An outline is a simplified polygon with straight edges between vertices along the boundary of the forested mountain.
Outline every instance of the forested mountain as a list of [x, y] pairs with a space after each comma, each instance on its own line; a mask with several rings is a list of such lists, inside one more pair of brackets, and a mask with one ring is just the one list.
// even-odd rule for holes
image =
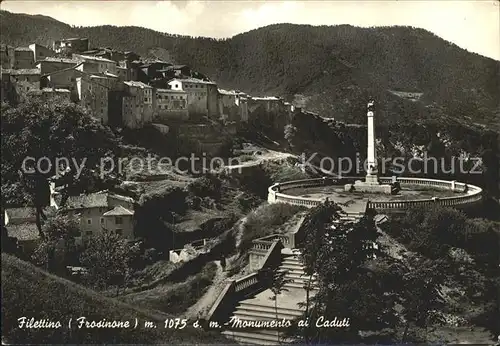
[[[500, 62], [464, 50], [422, 29], [403, 27], [358, 28], [349, 25], [331, 26], [318, 26], [283, 24], [272, 25], [240, 34], [226, 40], [170, 35], [143, 28], [106, 26], [92, 27], [73, 27], [45, 16], [34, 16], [0, 11], [1, 43], [18, 46], [35, 42], [46, 45], [57, 39], [72, 37], [88, 37], [92, 46], [134, 51], [142, 55], [155, 55], [175, 62], [187, 64], [216, 80], [221, 87], [238, 89], [254, 94], [273, 94], [303, 100], [309, 109], [318, 111], [324, 116], [355, 122], [364, 122], [364, 109], [368, 97], [375, 97], [378, 101], [383, 121], [398, 122], [408, 119], [427, 119], [446, 118], [450, 120], [487, 125], [499, 129]], [[397, 92], [416, 92], [424, 94], [417, 100], [409, 100]]]

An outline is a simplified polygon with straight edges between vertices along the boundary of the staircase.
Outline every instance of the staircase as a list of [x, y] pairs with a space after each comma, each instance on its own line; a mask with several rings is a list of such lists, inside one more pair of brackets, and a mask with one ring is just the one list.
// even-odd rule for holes
[[[285, 284], [283, 292], [277, 296], [277, 305], [278, 307], [276, 315], [275, 301], [271, 299], [274, 295], [270, 289], [265, 290], [248, 299], [243, 300], [237, 306], [235, 311], [226, 327], [237, 327], [236, 321], [265, 321], [276, 320], [280, 321], [283, 319], [291, 321], [298, 319], [303, 315], [305, 308], [298, 305], [298, 304], [306, 301], [306, 291], [304, 287], [309, 279], [304, 272], [304, 267], [299, 258], [299, 254], [296, 250], [282, 249], [283, 262], [278, 271], [286, 272], [285, 278], [293, 281]], [[278, 330], [266, 329], [236, 329], [230, 330], [226, 330], [222, 332], [227, 338], [232, 339], [239, 343], [247, 344], [268, 345], [276, 345], [280, 343], [285, 343], [294, 341], [279, 334]], [[311, 298], [317, 293], [318, 289], [314, 287], [317, 279], [313, 276], [310, 293]], [[292, 321], [292, 325], [296, 323]]]
[[340, 218], [341, 221], [346, 222], [356, 222], [360, 220], [363, 217], [364, 213], [365, 212], [352, 210], [351, 210], [348, 209], [343, 211], [347, 214], [342, 214], [342, 216]]
[[[285, 284], [282, 293], [277, 296], [277, 301], [273, 300], [275, 294], [269, 289], [262, 290], [265, 286], [260, 288], [261, 290], [256, 293], [239, 298], [239, 302], [235, 309], [230, 303], [232, 314], [225, 326], [227, 329], [222, 332], [226, 337], [242, 344], [269, 345], [275, 345], [294, 342], [294, 340], [284, 335], [284, 331], [279, 331], [275, 329], [266, 329], [261, 323], [268, 321], [282, 322], [283, 319], [291, 322], [287, 327], [293, 326], [297, 324], [296, 320], [301, 319], [305, 311], [305, 305], [299, 303], [306, 303], [307, 295], [306, 287], [310, 278], [304, 273], [304, 266], [300, 259], [300, 253], [297, 249], [293, 249], [298, 238], [294, 237], [292, 242], [278, 238], [288, 246], [274, 253], [274, 258], [279, 260], [281, 254], [281, 264], [276, 269], [280, 272], [285, 272], [285, 280], [291, 280]], [[364, 206], [354, 205], [346, 208], [339, 222], [357, 222], [362, 218], [366, 210], [366, 203]], [[273, 254], [271, 246], [266, 244], [270, 239], [260, 238], [254, 241], [257, 253], [261, 251], [267, 251], [268, 255]], [[310, 299], [318, 293], [316, 273], [311, 278], [309, 294]], [[239, 287], [246, 287], [246, 277], [236, 284], [235, 293], [241, 292]], [[247, 323], [253, 323], [256, 328], [250, 329]], [[218, 311], [218, 305], [214, 305], [214, 311]], [[260, 327], [254, 324], [261, 322]], [[248, 326], [240, 326], [245, 322]], [[225, 316], [221, 323], [226, 320]], [[232, 287], [230, 283], [228, 290]], [[279, 261], [275, 261], [277, 266]]]

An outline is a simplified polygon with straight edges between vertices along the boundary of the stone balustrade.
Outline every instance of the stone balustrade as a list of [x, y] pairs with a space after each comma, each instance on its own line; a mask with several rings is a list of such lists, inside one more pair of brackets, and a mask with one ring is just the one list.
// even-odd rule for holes
[[[435, 204], [459, 208], [468, 206], [482, 201], [482, 190], [480, 187], [459, 182], [434, 179], [399, 177], [395, 180], [402, 186], [411, 187], [411, 186], [426, 187], [436, 189], [449, 190], [461, 192], [465, 190], [466, 184], [468, 189], [466, 195], [427, 199], [392, 201], [369, 201], [368, 207], [378, 210], [388, 212], [392, 211], [397, 212], [413, 207], [417, 207]], [[284, 203], [312, 208], [324, 202], [324, 199], [314, 198], [310, 198], [288, 195], [284, 191], [295, 188], [304, 188], [335, 184], [340, 180], [329, 178], [319, 178], [315, 179], [299, 180], [275, 184], [269, 187], [268, 192], [268, 203]], [[379, 177], [380, 184], [391, 184], [393, 181], [393, 177]]]
[[[222, 322], [226, 320], [232, 312], [241, 298], [251, 293], [261, 289], [269, 284], [269, 276], [267, 270], [273, 270], [281, 265], [281, 252], [283, 245], [279, 239], [282, 235], [272, 235], [267, 237], [254, 240], [253, 244], [269, 244], [268, 250], [264, 254], [263, 259], [255, 272], [252, 273], [236, 280], [229, 280], [221, 293], [208, 313], [206, 320], [212, 320]], [[271, 241], [273, 237], [278, 238]]]
[[235, 281], [235, 292], [240, 292], [249, 287], [258, 283], [258, 273], [256, 272], [248, 275]]

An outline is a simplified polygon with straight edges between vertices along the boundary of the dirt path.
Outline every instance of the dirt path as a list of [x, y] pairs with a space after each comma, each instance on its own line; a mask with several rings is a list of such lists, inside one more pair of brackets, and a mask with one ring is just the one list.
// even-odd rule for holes
[[212, 284], [204, 295], [193, 305], [185, 312], [185, 318], [192, 320], [196, 319], [206, 314], [206, 310], [210, 308], [217, 297], [219, 288], [226, 278], [226, 273], [224, 272], [219, 259], [213, 262], [217, 265], [217, 271]]
[[[187, 318], [192, 320], [196, 319], [200, 316], [205, 316], [216, 300], [226, 284], [227, 272], [223, 270], [220, 260], [213, 261], [217, 266], [217, 271], [212, 283], [207, 291], [195, 304], [188, 308], [184, 315]], [[237, 249], [240, 245], [244, 229], [244, 225], [246, 222], [247, 218], [245, 217], [238, 222], [238, 231], [236, 235], [235, 245]], [[239, 253], [236, 253], [235, 255], [227, 259], [226, 267], [229, 268], [233, 262], [239, 257]]]

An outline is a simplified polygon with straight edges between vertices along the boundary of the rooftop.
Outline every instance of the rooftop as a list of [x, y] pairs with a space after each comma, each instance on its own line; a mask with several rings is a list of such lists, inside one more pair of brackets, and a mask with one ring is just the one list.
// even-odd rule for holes
[[172, 79], [168, 82], [177, 81], [186, 83], [203, 84], [211, 84], [215, 85], [216, 83], [209, 81], [205, 81], [200, 79], [194, 78], [175, 78], [173, 79]]
[[36, 209], [33, 207], [21, 207], [17, 208], [9, 208], [5, 209], [5, 213], [6, 213], [9, 220], [9, 224], [13, 222], [16, 219], [20, 219], [24, 220], [36, 217]]
[[238, 92], [237, 94], [237, 92], [233, 90], [229, 91], [224, 89], [218, 89], [218, 92], [223, 95], [228, 95], [235, 96], [239, 94]]
[[84, 40], [88, 40], [88, 38], [65, 38], [67, 39], [63, 39], [58, 42], [67, 41], [71, 41]]
[[31, 53], [31, 49], [28, 47], [17, 47], [16, 46], [15, 51], [30, 51]]
[[273, 100], [275, 101], [280, 100], [279, 98], [272, 96], [267, 96], [265, 97], [252, 97], [252, 99], [257, 100], [269, 100], [269, 101]]
[[115, 208], [103, 214], [103, 216], [115, 216], [130, 215], [134, 215], [134, 212], [127, 209], [122, 206], [116, 206]]
[[14, 237], [21, 241], [31, 240], [35, 240], [39, 238], [39, 233], [37, 227], [35, 223], [21, 223], [23, 224], [10, 225], [6, 226], [9, 237]]
[[40, 90], [43, 92], [54, 92], [65, 93], [69, 93], [71, 92], [67, 89], [62, 89], [48, 88], [44, 88]]
[[64, 208], [67, 209], [81, 209], [85, 208], [108, 207], [108, 200], [107, 202], [108, 192], [106, 191], [102, 191], [100, 192], [94, 193], [86, 195], [83, 194], [79, 196], [71, 196], [67, 199], [66, 204]]
[[144, 83], [137, 81], [125, 81], [124, 84], [125, 84], [132, 87], [147, 88], [152, 88], [152, 87]]
[[12, 69], [8, 70], [5, 70], [12, 75], [39, 75], [40, 73], [40, 69]]
[[115, 61], [99, 57], [94, 56], [84, 55], [75, 54], [74, 57], [79, 58], [84, 60], [88, 60], [102, 62], [112, 63], [116, 63]]
[[75, 65], [79, 63], [79, 61], [73, 59], [63, 58], [51, 57], [47, 57], [43, 60], [36, 61], [37, 64], [41, 62], [55, 62], [71, 64], [75, 64]]

